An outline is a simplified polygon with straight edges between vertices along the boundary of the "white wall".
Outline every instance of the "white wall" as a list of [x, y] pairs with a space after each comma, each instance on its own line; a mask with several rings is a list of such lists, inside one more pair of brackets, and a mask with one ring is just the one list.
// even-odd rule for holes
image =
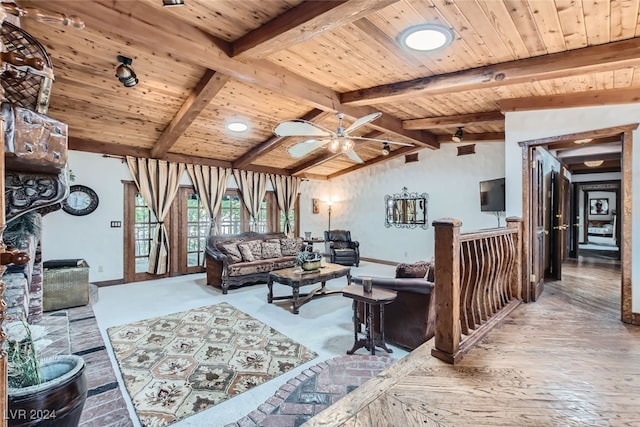
[[[457, 156], [457, 146], [462, 144], [445, 143], [439, 150], [425, 149], [419, 152], [419, 162], [404, 164], [404, 156], [354, 172], [327, 182], [309, 181], [303, 183], [300, 198], [300, 232], [311, 231], [313, 236], [322, 236], [328, 226], [327, 201], [330, 197], [337, 202], [332, 205], [331, 229], [350, 229], [353, 239], [360, 242], [361, 256], [397, 262], [410, 262], [431, 258], [434, 250], [434, 231], [431, 224], [433, 220], [449, 216], [463, 221], [462, 231], [497, 227], [497, 219], [493, 213], [480, 212], [479, 181], [504, 177], [504, 150], [502, 142], [476, 143], [476, 154]], [[385, 195], [399, 194], [406, 185], [408, 192], [428, 193], [427, 229], [417, 228], [411, 229], [385, 228]], [[321, 199], [319, 214], [312, 214], [312, 198]], [[503, 217], [500, 225], [505, 226]]]
[[[506, 203], [508, 215], [522, 215], [522, 151], [517, 142], [541, 138], [588, 131], [622, 125], [634, 124], [640, 122], [640, 105], [636, 104], [610, 106], [573, 108], [506, 113], [505, 122], [506, 133], [505, 154], [506, 189], [507, 197]], [[633, 170], [632, 183], [633, 193], [632, 202], [633, 216], [632, 221], [633, 233], [631, 237], [632, 250], [635, 255], [640, 254], [640, 150], [636, 149], [632, 152]], [[633, 293], [632, 308], [633, 312], [640, 312], [640, 262], [632, 262], [632, 273]], [[633, 134], [634, 141], [640, 141], [640, 131], [635, 130]]]
[[[70, 185], [84, 185], [93, 189], [98, 195], [99, 205], [93, 213], [83, 216], [73, 216], [61, 210], [43, 216], [42, 252], [43, 260], [78, 258], [86, 259], [90, 267], [89, 281], [96, 282], [122, 279], [124, 275], [124, 243], [123, 228], [110, 228], [111, 221], [120, 221], [124, 227], [124, 198], [122, 181], [133, 181], [127, 165], [117, 158], [106, 158], [99, 154], [76, 151], [69, 151], [69, 166], [76, 178]], [[192, 185], [186, 171], [181, 178], [181, 185]], [[230, 177], [228, 188], [237, 188], [234, 178]], [[273, 190], [268, 181], [267, 190]]]
[[43, 260], [75, 258], [84, 258], [90, 266], [89, 281], [103, 281], [123, 278], [123, 228], [110, 228], [110, 221], [123, 221], [123, 186], [121, 181], [132, 179], [126, 164], [117, 159], [103, 157], [99, 154], [69, 151], [68, 164], [76, 179], [70, 185], [84, 185], [91, 188], [97, 193], [99, 200], [98, 208], [92, 213], [84, 216], [73, 216], [61, 210], [43, 216], [42, 253]]

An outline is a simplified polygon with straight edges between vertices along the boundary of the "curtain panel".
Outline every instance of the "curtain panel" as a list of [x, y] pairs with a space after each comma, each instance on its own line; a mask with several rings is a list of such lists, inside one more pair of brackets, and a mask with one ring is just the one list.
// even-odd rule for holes
[[279, 175], [271, 175], [270, 178], [276, 197], [279, 209], [285, 214], [284, 230], [283, 231], [287, 236], [292, 237], [293, 231], [293, 225], [289, 218], [290, 213], [294, 206], [299, 190], [301, 179], [296, 177]]
[[241, 194], [243, 203], [249, 212], [251, 218], [250, 221], [250, 231], [256, 231], [261, 204], [266, 194], [266, 188], [267, 174], [235, 169], [233, 171], [233, 175], [238, 185], [239, 190]]
[[211, 219], [210, 234], [218, 234], [218, 225], [216, 222], [216, 218], [231, 175], [231, 169], [227, 168], [188, 164], [187, 171], [196, 191], [207, 211]]
[[155, 228], [150, 251], [148, 273], [158, 275], [168, 273], [170, 266], [170, 250], [167, 230], [164, 224], [164, 220], [169, 212], [171, 204], [177, 194], [181, 177], [185, 170], [185, 164], [175, 163], [153, 159], [144, 159], [127, 156], [127, 163], [136, 185], [149, 209], [154, 213], [158, 222]]

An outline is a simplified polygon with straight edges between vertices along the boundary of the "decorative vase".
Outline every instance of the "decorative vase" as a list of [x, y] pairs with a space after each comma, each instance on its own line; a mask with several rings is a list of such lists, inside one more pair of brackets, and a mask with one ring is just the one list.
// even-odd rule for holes
[[8, 426], [37, 426], [58, 427], [74, 427], [78, 425], [87, 395], [87, 382], [84, 374], [85, 364], [83, 357], [75, 355], [62, 355], [44, 359], [39, 363], [45, 381], [41, 384], [22, 388], [8, 388]]
[[321, 266], [321, 260], [316, 260], [314, 261], [306, 261], [301, 264], [301, 268], [305, 271], [311, 271], [319, 269]]

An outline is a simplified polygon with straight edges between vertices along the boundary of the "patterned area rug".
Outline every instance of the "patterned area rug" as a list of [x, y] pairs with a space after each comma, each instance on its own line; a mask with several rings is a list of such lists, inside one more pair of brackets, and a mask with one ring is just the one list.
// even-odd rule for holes
[[146, 320], [108, 329], [108, 334], [128, 391], [142, 425], [156, 427], [165, 426], [213, 406], [227, 399], [261, 384], [314, 358], [318, 355], [272, 328], [227, 303], [213, 305]]

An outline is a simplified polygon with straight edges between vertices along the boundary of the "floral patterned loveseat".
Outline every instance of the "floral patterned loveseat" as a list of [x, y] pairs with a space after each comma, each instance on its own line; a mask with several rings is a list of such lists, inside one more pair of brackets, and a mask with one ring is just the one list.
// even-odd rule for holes
[[227, 294], [229, 287], [235, 287], [247, 284], [260, 283], [266, 283], [270, 271], [294, 266], [297, 253], [303, 250], [304, 244], [302, 238], [288, 238], [282, 233], [265, 233], [248, 232], [235, 235], [209, 235], [205, 254], [207, 285], [221, 287], [223, 294]]

